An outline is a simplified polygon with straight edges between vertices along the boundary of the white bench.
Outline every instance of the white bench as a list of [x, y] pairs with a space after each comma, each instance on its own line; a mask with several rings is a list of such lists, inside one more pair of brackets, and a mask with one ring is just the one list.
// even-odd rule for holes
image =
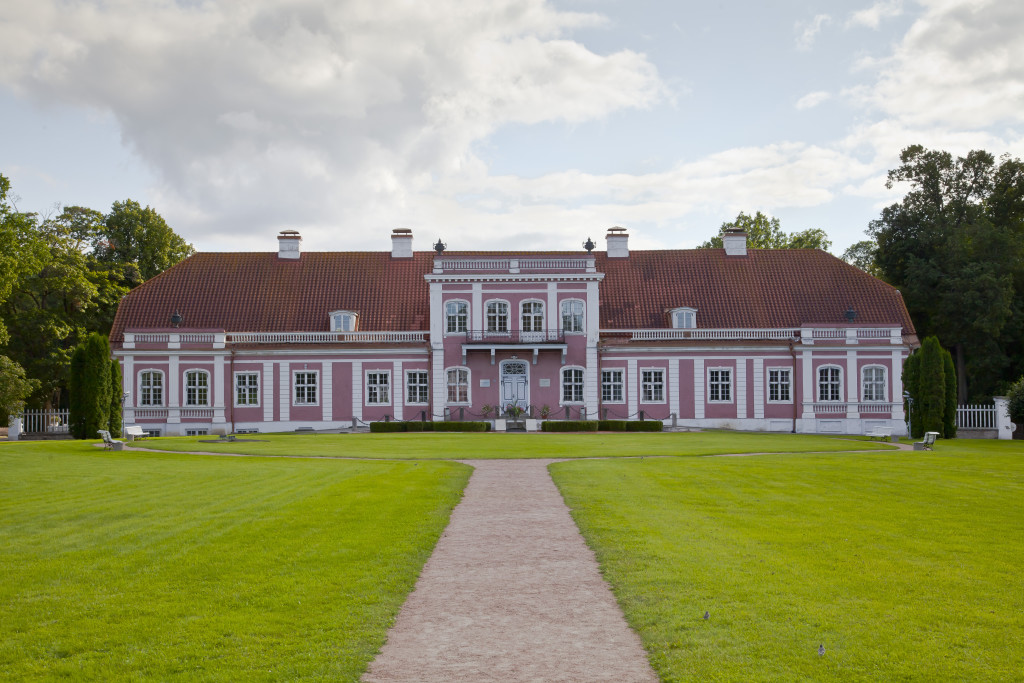
[[865, 435], [872, 439], [885, 440], [889, 440], [892, 435], [892, 429], [890, 428], [877, 427], [866, 430]]
[[105, 449], [119, 451], [123, 450], [124, 446], [124, 442], [119, 440], [112, 439], [108, 430], [97, 430], [103, 441]]
[[935, 441], [938, 436], [938, 432], [931, 431], [925, 433], [922, 442], [914, 442], [914, 450], [932, 450], [932, 446], [934, 445]]
[[141, 426], [137, 425], [130, 425], [125, 427], [124, 432], [129, 442], [132, 442], [136, 439], [141, 439], [149, 435], [145, 432], [144, 432]]

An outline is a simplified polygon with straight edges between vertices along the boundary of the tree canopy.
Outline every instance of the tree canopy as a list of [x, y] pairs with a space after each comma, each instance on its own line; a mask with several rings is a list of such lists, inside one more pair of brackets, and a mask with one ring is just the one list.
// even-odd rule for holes
[[723, 248], [722, 237], [728, 229], [741, 228], [747, 235], [747, 243], [750, 248], [769, 249], [817, 249], [828, 250], [832, 244], [824, 230], [815, 228], [793, 233], [786, 233], [782, 231], [779, 218], [769, 217], [759, 211], [752, 216], [740, 211], [735, 221], [723, 223], [720, 227], [718, 234], [702, 244], [697, 248]]

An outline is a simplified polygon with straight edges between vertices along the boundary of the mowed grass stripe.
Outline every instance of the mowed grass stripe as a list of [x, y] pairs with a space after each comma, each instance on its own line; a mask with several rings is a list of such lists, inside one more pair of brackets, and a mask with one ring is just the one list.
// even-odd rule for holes
[[274, 459], [235, 459], [155, 454], [108, 454], [81, 443], [39, 444], [0, 445], [0, 677], [15, 679], [116, 680], [120, 679], [251, 680], [311, 679], [356, 680], [374, 655], [461, 495], [471, 469], [455, 463], [374, 462]]
[[[765, 456], [725, 458], [576, 461], [551, 465], [554, 477], [633, 627], [640, 633], [655, 668], [664, 680], [1018, 680], [1024, 668], [1024, 543], [1024, 457], [1018, 444], [940, 444], [936, 453]], [[819, 643], [826, 645], [825, 657], [816, 654]]]

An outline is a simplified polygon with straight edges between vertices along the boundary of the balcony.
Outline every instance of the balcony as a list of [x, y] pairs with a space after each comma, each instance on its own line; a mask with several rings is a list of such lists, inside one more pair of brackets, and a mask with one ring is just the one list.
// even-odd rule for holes
[[490, 352], [492, 365], [495, 364], [495, 355], [498, 350], [510, 350], [514, 349], [532, 351], [533, 355], [533, 364], [536, 364], [540, 351], [545, 350], [560, 351], [561, 361], [564, 365], [567, 351], [564, 330], [559, 329], [540, 331], [516, 330], [497, 331], [491, 330], [470, 330], [463, 333], [447, 333], [447, 338], [456, 338], [461, 335], [465, 335], [465, 341], [461, 346], [463, 363], [466, 363], [466, 355], [468, 351], [486, 350]]

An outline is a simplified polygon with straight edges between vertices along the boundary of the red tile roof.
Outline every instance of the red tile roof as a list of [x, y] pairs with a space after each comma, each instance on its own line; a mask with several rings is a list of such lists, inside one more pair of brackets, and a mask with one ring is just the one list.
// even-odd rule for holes
[[[168, 328], [171, 314], [177, 310], [183, 315], [182, 329], [222, 329], [229, 332], [316, 331], [329, 329], [327, 313], [335, 309], [359, 312], [359, 330], [429, 330], [429, 289], [423, 276], [432, 270], [434, 253], [418, 252], [410, 259], [393, 259], [389, 252], [304, 252], [299, 260], [279, 259], [276, 252], [266, 253], [199, 253], [131, 291], [122, 302], [113, 325], [111, 340], [119, 343], [126, 329]], [[804, 324], [845, 324], [843, 314], [851, 305], [857, 313], [856, 324], [900, 325], [909, 333], [914, 329], [898, 291], [823, 251], [813, 250], [749, 250], [747, 257], [727, 257], [722, 249], [631, 251], [628, 258], [608, 259], [604, 253], [595, 253], [598, 271], [607, 274], [600, 286], [601, 328], [647, 328], [668, 327], [668, 309], [686, 306], [696, 308], [699, 328], [795, 327]], [[578, 256], [579, 252], [521, 252], [517, 256]], [[503, 254], [510, 252], [445, 252], [446, 257]]]

